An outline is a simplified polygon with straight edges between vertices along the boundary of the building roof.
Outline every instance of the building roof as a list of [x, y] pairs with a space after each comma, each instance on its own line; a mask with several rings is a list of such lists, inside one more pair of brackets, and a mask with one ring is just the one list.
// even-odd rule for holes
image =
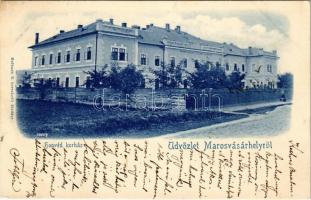
[[[237, 46], [231, 43], [229, 44], [216, 42], [205, 40], [180, 30], [163, 28], [155, 26], [151, 24], [146, 27], [141, 29], [136, 27], [134, 28], [125, 28], [129, 31], [129, 29], [138, 29], [138, 42], [140, 43], [163, 46], [163, 45], [180, 47], [196, 49], [203, 50], [209, 50], [222, 53], [225, 55], [248, 56], [261, 56], [259, 55], [273, 56], [277, 57], [276, 52], [269, 52], [259, 48], [248, 48], [244, 49]], [[69, 31], [61, 33], [42, 41], [37, 44], [31, 46], [28, 48], [35, 48], [43, 45], [55, 43], [64, 40], [68, 39], [82, 36], [95, 33], [102, 30], [97, 30], [97, 23], [101, 23], [108, 28], [113, 28], [113, 30], [117, 30], [112, 27], [121, 27], [112, 24], [110, 22], [99, 20], [97, 21], [85, 26]]]
[[67, 39], [72, 38], [89, 34], [97, 32], [96, 31], [96, 22], [95, 22], [81, 28], [78, 28], [73, 30], [61, 33], [60, 33], [49, 38], [40, 42], [37, 44], [31, 46], [28, 48], [33, 48], [47, 44], [55, 43], [56, 42]]
[[172, 29], [167, 30], [167, 29], [155, 26], [152, 25], [145, 29], [140, 29], [139, 32], [140, 37], [139, 38], [139, 42], [159, 45], [163, 45], [163, 40], [174, 41], [179, 42], [177, 43], [197, 44], [208, 45], [220, 47], [223, 45], [220, 43], [209, 41], [203, 40], [200, 38], [187, 33], [182, 31], [179, 31]]

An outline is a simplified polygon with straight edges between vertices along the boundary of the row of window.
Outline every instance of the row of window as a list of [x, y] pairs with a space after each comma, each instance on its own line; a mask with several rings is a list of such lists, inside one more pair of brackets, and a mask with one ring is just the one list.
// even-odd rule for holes
[[[55, 57], [53, 53], [51, 53], [49, 54], [48, 63], [50, 65], [54, 64], [52, 63], [60, 64], [62, 60], [62, 53], [60, 52], [59, 51]], [[34, 66], [42, 65], [42, 66], [46, 65], [46, 56], [44, 55], [42, 55], [39, 63], [39, 57], [37, 56], [35, 56], [34, 61]], [[81, 49], [76, 49], [76, 51], [73, 56], [73, 60], [77, 62], [81, 61]], [[92, 56], [92, 52], [91, 47], [88, 47], [84, 57], [85, 60], [91, 60]], [[67, 63], [71, 62], [71, 52], [69, 49], [64, 56], [64, 62]]]
[[[240, 69], [239, 69], [237, 64], [235, 63], [233, 67], [233, 71], [239, 71]], [[230, 71], [230, 67], [228, 63], [226, 63], [226, 71]], [[241, 71], [244, 72], [245, 70], [245, 66], [246, 65], [242, 64], [241, 67]]]
[[[253, 64], [253, 71], [261, 72], [260, 71], [261, 66], [259, 66], [259, 68], [254, 67], [257, 65]], [[273, 65], [269, 64], [267, 66], [267, 72], [272, 72], [272, 66]], [[238, 71], [239, 70], [237, 64], [234, 64], [234, 68], [233, 69], [234, 71]], [[245, 70], [245, 66], [246, 65], [242, 64], [241, 69], [242, 72], [246, 71]], [[230, 69], [230, 67], [228, 63], [226, 63], [226, 70], [229, 71]]]
[[[113, 47], [111, 50], [111, 60], [118, 61], [127, 61], [128, 59], [128, 55], [125, 48], [121, 48]], [[91, 60], [92, 54], [92, 52], [91, 47], [88, 47], [85, 56], [84, 54], [84, 59], [87, 60]], [[148, 63], [147, 57], [146, 54], [141, 54], [140, 60], [140, 64], [143, 65], [147, 65]], [[74, 61], [79, 62], [81, 59], [81, 50], [77, 49], [74, 55]], [[64, 56], [64, 62], [68, 64], [71, 60], [71, 51], [68, 50]], [[55, 55], [55, 63], [60, 65], [61, 61], [61, 56], [62, 58], [61, 52], [58, 52], [56, 57]], [[155, 56], [154, 65], [156, 66], [160, 66], [161, 60], [160, 61], [160, 56]], [[169, 60], [170, 65], [174, 67], [176, 65], [176, 61], [175, 57], [170, 57], [170, 62]], [[49, 53], [49, 65], [53, 65], [54, 55], [52, 52], [50, 55]], [[46, 64], [46, 60], [45, 55], [42, 55], [40, 64], [43, 66]], [[188, 63], [186, 58], [184, 58], [181, 64], [186, 68]], [[39, 60], [38, 56], [36, 56], [34, 62], [35, 67], [39, 64]], [[240, 70], [237, 65], [236, 62], [233, 67], [233, 71], [238, 71]], [[272, 72], [272, 65], [267, 64], [267, 70], [268, 72]], [[230, 71], [230, 67], [228, 63], [226, 63], [225, 67], [226, 71]], [[244, 72], [245, 70], [245, 66], [243, 63], [241, 66], [241, 71]], [[220, 68], [220, 63], [216, 61], [216, 66]]]
[[[127, 55], [125, 48], [112, 48], [111, 55], [111, 59], [115, 61], [124, 61], [128, 60]], [[60, 52], [59, 51], [55, 57], [55, 62], [54, 59], [54, 55], [53, 53], [49, 54], [49, 59], [48, 64], [51, 65], [54, 63], [59, 64], [61, 63], [62, 53]], [[34, 61], [34, 66], [43, 65], [43, 67], [46, 63], [46, 56], [44, 55], [42, 55], [39, 63], [39, 57], [37, 56], [35, 56]], [[81, 50], [79, 49], [78, 48], [73, 56], [73, 60], [77, 62], [81, 61]], [[91, 60], [92, 56], [92, 52], [91, 47], [88, 47], [85, 56], [84, 54], [84, 59], [87, 60]], [[71, 62], [71, 52], [69, 49], [64, 56], [64, 63], [68, 63]]]
[[272, 65], [268, 64], [267, 67], [267, 72], [272, 72]]
[[[143, 65], [147, 65], [148, 63], [146, 54], [141, 54], [140, 60], [140, 64]], [[161, 63], [160, 56], [155, 56], [154, 63], [155, 66], [160, 66]], [[174, 67], [176, 65], [176, 61], [175, 57], [170, 57], [170, 65]], [[181, 64], [186, 68], [188, 63], [186, 58], [183, 59]]]
[[[65, 77], [65, 81], [61, 83], [60, 81], [60, 77], [57, 77], [55, 80], [55, 82], [53, 82], [53, 87], [64, 87], [68, 88], [70, 84], [70, 77]], [[80, 77], [76, 76], [78, 77], [75, 77], [75, 87], [77, 87], [77, 88], [81, 86], [80, 83]], [[86, 87], [88, 87], [88, 81], [86, 81]], [[85, 78], [89, 79], [90, 77], [88, 76]], [[38, 79], [34, 79], [35, 82]], [[50, 81], [53, 79], [49, 78]]]
[[[147, 61], [146, 54], [141, 54], [140, 64], [143, 65], [147, 65]], [[160, 64], [160, 58], [159, 56], [155, 56], [154, 64], [155, 66], [159, 66]], [[170, 65], [174, 67], [176, 64], [176, 62], [175, 57], [170, 57]], [[184, 57], [181, 64], [186, 68], [188, 63], [187, 59], [185, 58]], [[239, 71], [238, 65], [235, 62], [233, 70], [235, 71]], [[243, 63], [241, 66], [241, 71], [244, 72], [245, 70], [245, 66]], [[230, 67], [228, 63], [226, 63], [226, 71], [229, 71], [230, 69]], [[218, 62], [216, 62], [216, 67], [220, 67], [222, 65]]]
[[[255, 72], [260, 73], [263, 68], [263, 67], [264, 66], [260, 65], [256, 67], [256, 64], [252, 64], [252, 70]], [[271, 64], [267, 64], [267, 66], [266, 71], [272, 73], [272, 65]]]
[[127, 55], [125, 48], [121, 48], [113, 47], [111, 50], [111, 60], [118, 61], [126, 61], [128, 60]]

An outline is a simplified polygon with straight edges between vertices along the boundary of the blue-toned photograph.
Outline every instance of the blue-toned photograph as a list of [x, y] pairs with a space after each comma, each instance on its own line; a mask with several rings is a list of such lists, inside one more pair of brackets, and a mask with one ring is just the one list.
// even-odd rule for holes
[[[217, 13], [213, 12], [188, 14], [190, 13], [175, 13], [181, 17], [168, 23], [163, 16], [157, 19], [157, 23], [152, 22], [155, 18], [151, 16], [140, 21], [141, 15], [137, 13], [137, 21], [133, 24], [133, 18], [129, 18], [130, 23], [126, 21], [127, 17], [123, 15], [116, 18], [99, 18], [84, 24], [67, 23], [68, 30], [63, 29], [57, 22], [49, 24], [55, 32], [43, 28], [43, 37], [38, 26], [27, 29], [33, 39], [24, 50], [31, 52], [30, 60], [31, 66], [17, 71], [16, 94], [16, 110], [17, 122], [21, 132], [31, 138], [41, 137], [52, 138], [147, 138], [155, 137], [178, 138], [207, 138], [255, 136], [274, 136], [287, 130], [290, 126], [290, 117], [293, 82], [293, 75], [288, 70], [279, 68], [282, 58], [278, 50], [278, 41], [286, 41], [287, 22], [285, 17], [267, 13]], [[231, 21], [239, 25], [220, 29]], [[147, 19], [151, 22], [143, 24]], [[115, 20], [125, 20], [120, 23]]]

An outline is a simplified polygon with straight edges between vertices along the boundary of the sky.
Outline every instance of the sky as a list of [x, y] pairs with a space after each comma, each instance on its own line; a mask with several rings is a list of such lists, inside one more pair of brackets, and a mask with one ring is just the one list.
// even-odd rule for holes
[[[279, 64], [279, 73], [290, 71], [295, 67], [289, 57], [294, 55], [297, 48], [298, 43], [294, 43], [294, 35], [291, 35], [295, 24], [292, 23], [295, 17], [304, 17], [289, 15], [290, 5], [282, 7], [281, 2], [265, 3], [256, 2], [252, 3], [238, 2], [225, 2], [226, 7], [223, 6], [224, 2], [122, 2], [117, 2], [30, 2], [26, 4], [22, 2], [14, 2], [7, 5], [7, 8], [1, 7], [2, 11], [2, 19], [1, 23], [7, 24], [5, 31], [7, 32], [4, 45], [7, 49], [6, 53], [11, 54], [10, 57], [14, 56], [16, 69], [26, 69], [30, 68], [31, 62], [31, 51], [27, 47], [31, 46], [34, 42], [36, 32], [40, 32], [40, 41], [57, 34], [61, 28], [66, 31], [74, 29], [80, 24], [86, 25], [100, 18], [106, 21], [110, 18], [114, 19], [115, 24], [120, 24], [127, 21], [128, 26], [137, 25], [143, 27], [151, 23], [157, 26], [164, 27], [166, 23], [170, 23], [173, 28], [177, 25], [181, 26], [182, 31], [184, 31], [207, 40], [221, 42], [233, 43], [238, 46], [244, 48], [251, 46], [263, 48], [268, 51], [277, 50], [280, 57]], [[4, 19], [10, 19], [11, 23], [9, 23]]]

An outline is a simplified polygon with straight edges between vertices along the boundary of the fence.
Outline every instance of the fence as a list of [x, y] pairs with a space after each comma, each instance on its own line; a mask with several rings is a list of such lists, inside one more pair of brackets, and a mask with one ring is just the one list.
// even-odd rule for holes
[[188, 91], [188, 95], [186, 97], [186, 108], [189, 109], [215, 108], [222, 107], [238, 105], [245, 105], [255, 103], [271, 102], [280, 101], [281, 98], [284, 97], [288, 100], [292, 100], [292, 89], [250, 89], [239, 91], [232, 91], [225, 89], [217, 90], [208, 89], [204, 90], [192, 90]]
[[104, 106], [127, 106], [139, 108], [164, 109], [185, 109], [186, 103], [184, 99], [185, 89], [161, 90], [156, 91], [152, 89], [139, 89], [135, 91], [131, 94], [123, 94], [119, 91], [107, 88], [103, 89], [72, 88], [60, 88], [46, 89], [42, 90], [35, 88], [17, 88], [17, 99], [44, 100], [48, 101], [61, 102], [69, 102], [87, 104], [91, 104], [103, 107]]
[[220, 106], [228, 106], [254, 103], [279, 101], [283, 95], [288, 99], [292, 98], [292, 89], [250, 89], [241, 91], [217, 90], [208, 89], [204, 90], [171, 89], [162, 90], [144, 89], [138, 89], [132, 94], [122, 94], [121, 92], [110, 89], [67, 88], [43, 89], [45, 90], [34, 88], [17, 88], [17, 99], [22, 99], [43, 100], [59, 102], [68, 102], [97, 105], [106, 106], [129, 106], [138, 108], [159, 109], [177, 109], [181, 110], [186, 109], [199, 109], [214, 108]]

